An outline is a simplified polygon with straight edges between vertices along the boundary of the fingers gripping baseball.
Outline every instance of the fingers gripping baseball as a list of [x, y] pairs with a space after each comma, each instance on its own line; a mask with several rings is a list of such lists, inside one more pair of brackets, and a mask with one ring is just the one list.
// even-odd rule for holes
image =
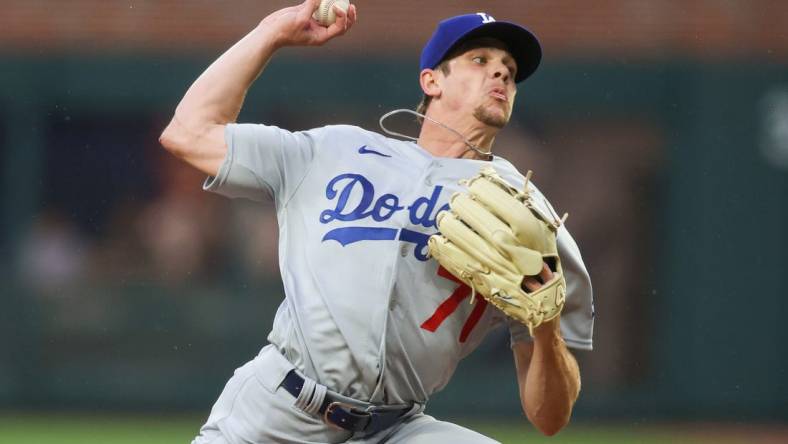
[[273, 30], [278, 34], [278, 46], [319, 46], [338, 36], [345, 34], [356, 23], [357, 13], [355, 5], [350, 5], [346, 11], [334, 4], [333, 9], [336, 18], [335, 22], [328, 26], [323, 26], [314, 19], [313, 15], [320, 6], [321, 0], [306, 0], [301, 4], [283, 9], [269, 16], [263, 21], [263, 25]]

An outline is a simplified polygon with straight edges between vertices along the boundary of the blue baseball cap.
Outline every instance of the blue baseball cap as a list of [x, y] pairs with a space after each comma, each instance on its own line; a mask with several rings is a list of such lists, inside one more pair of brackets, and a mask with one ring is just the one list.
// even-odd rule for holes
[[462, 43], [470, 39], [480, 37], [493, 37], [503, 42], [509, 49], [518, 66], [515, 82], [519, 83], [534, 73], [540, 62], [542, 53], [540, 44], [536, 37], [527, 29], [514, 23], [497, 21], [491, 16], [482, 12], [474, 14], [467, 14], [449, 18], [440, 22], [435, 32], [425, 46], [422, 52], [420, 62], [420, 70], [427, 69], [435, 69], [453, 49]]

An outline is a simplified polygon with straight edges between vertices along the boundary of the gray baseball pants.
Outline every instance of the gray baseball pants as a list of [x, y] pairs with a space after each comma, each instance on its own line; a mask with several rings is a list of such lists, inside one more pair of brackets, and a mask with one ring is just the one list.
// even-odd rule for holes
[[393, 444], [469, 444], [473, 443], [494, 444], [498, 442], [476, 432], [448, 422], [440, 421], [423, 413], [423, 406], [417, 406], [395, 425], [371, 436], [366, 436], [328, 426], [319, 418], [306, 413], [294, 405], [296, 399], [280, 386], [284, 376], [294, 367], [270, 344], [254, 359], [235, 371], [214, 405], [207, 421], [191, 444], [338, 443], [348, 442], [362, 444], [382, 443]]

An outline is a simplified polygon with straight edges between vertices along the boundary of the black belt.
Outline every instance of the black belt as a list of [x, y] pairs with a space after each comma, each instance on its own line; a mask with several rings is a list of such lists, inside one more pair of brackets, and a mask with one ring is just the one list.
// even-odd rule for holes
[[[361, 409], [337, 399], [329, 393], [326, 393], [325, 398], [319, 409], [320, 414], [326, 424], [338, 427], [353, 432], [363, 432], [370, 435], [394, 425], [404, 414], [411, 410], [410, 406], [395, 409], [372, 406], [366, 409]], [[301, 392], [305, 380], [292, 369], [287, 375], [281, 385], [292, 395], [297, 398]]]

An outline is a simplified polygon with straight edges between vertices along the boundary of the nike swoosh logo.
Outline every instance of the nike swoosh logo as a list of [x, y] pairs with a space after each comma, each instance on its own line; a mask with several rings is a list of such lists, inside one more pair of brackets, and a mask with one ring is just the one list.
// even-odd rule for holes
[[361, 154], [373, 154], [384, 157], [390, 158], [391, 156], [374, 150], [367, 148], [367, 145], [363, 145], [363, 146], [359, 148], [358, 153]]

